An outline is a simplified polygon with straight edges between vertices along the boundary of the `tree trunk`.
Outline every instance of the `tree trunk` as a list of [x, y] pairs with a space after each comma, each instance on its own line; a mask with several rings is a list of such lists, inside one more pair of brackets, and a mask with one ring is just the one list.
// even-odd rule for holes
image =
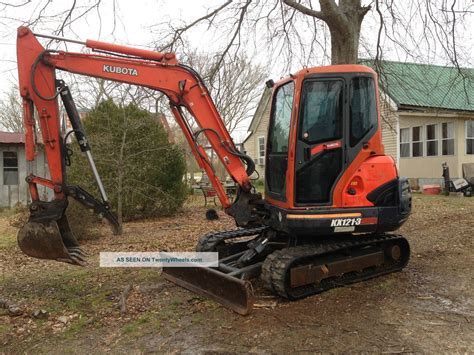
[[329, 28], [331, 36], [331, 64], [356, 64], [358, 60], [358, 53], [361, 24], [366, 13], [369, 11], [370, 7], [361, 7], [361, 0], [341, 0], [338, 7], [333, 0], [320, 0], [321, 8], [324, 16], [324, 20]]
[[347, 30], [343, 33], [342, 33], [336, 29], [330, 29], [331, 39], [331, 65], [342, 64], [356, 64], [358, 60], [359, 37], [360, 35], [360, 24], [354, 24], [347, 28]]
[[120, 148], [119, 159], [118, 164], [118, 168], [117, 195], [118, 193], [117, 200], [117, 218], [120, 225], [122, 225], [123, 219], [123, 193], [124, 195], [123, 186], [123, 182], [125, 173], [124, 151], [126, 143], [127, 133], [125, 129], [122, 135], [122, 140]]
[[361, 0], [340, 0], [338, 5], [334, 0], [319, 0], [321, 9], [320, 11], [316, 11], [303, 5], [295, 0], [282, 0], [285, 4], [306, 15], [314, 17], [325, 22], [329, 28], [331, 37], [331, 64], [356, 64], [358, 60], [358, 53], [361, 25], [365, 15], [370, 10], [371, 6], [361, 6]]
[[123, 219], [123, 177], [122, 168], [119, 168], [118, 180], [117, 185], [117, 195], [118, 193], [117, 200], [117, 217], [119, 225], [122, 225]]

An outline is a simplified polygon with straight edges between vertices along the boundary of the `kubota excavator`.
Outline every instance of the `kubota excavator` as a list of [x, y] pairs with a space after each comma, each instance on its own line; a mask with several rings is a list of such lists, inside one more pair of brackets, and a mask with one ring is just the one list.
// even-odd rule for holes
[[[281, 297], [296, 300], [339, 286], [403, 269], [409, 258], [409, 244], [403, 236], [387, 233], [398, 229], [407, 219], [411, 210], [411, 191], [407, 180], [399, 177], [393, 158], [384, 155], [381, 133], [376, 72], [367, 67], [358, 65], [339, 65], [304, 69], [276, 83], [270, 80], [266, 84], [273, 89], [271, 113], [266, 150], [265, 179], [265, 198], [253, 189], [250, 177], [255, 169], [253, 159], [237, 150], [199, 74], [190, 67], [178, 62], [174, 54], [151, 51], [91, 40], [83, 42], [34, 33], [24, 26], [18, 29], [17, 48], [20, 92], [23, 100], [29, 190], [32, 198], [29, 221], [19, 230], [18, 241], [21, 250], [29, 256], [83, 265], [85, 257], [70, 229], [65, 213], [69, 196], [93, 209], [109, 221], [117, 234], [121, 228], [111, 209], [70, 91], [64, 81], [55, 77], [58, 70], [142, 86], [159, 91], [168, 97], [171, 110], [192, 149], [199, 166], [206, 172], [226, 213], [234, 218], [238, 229], [205, 235], [198, 242], [196, 251], [219, 251], [219, 266], [215, 268], [164, 268], [164, 274], [167, 279], [196, 292], [210, 297], [241, 314], [247, 314], [252, 307], [253, 297], [250, 279], [260, 276], [264, 286]], [[57, 97], [61, 98], [81, 150], [87, 157], [98, 185], [101, 202], [79, 187], [68, 184], [66, 176], [66, 137], [61, 136]], [[200, 134], [205, 136], [238, 187], [237, 199], [231, 203], [215, 173], [204, 149], [197, 141]], [[35, 158], [36, 110], [51, 178], [35, 176], [31, 165]], [[92, 49], [90, 54], [44, 49], [37, 37], [74, 42]], [[47, 201], [39, 199], [38, 184], [54, 190], [54, 199]], [[193, 131], [185, 115], [185, 109], [200, 127]]]

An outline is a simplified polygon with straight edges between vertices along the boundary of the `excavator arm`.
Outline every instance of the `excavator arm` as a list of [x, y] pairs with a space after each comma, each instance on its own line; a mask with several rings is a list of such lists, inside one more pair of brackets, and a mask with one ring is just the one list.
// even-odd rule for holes
[[[109, 205], [107, 196], [94, 163], [89, 145], [69, 89], [63, 81], [55, 78], [58, 70], [146, 87], [164, 93], [169, 99], [171, 111], [184, 134], [200, 167], [206, 172], [224, 209], [235, 218], [237, 225], [244, 226], [255, 224], [259, 217], [255, 212], [261, 200], [261, 195], [252, 193], [250, 176], [254, 170], [253, 160], [237, 150], [209, 93], [198, 73], [191, 68], [178, 62], [174, 54], [156, 52], [89, 40], [85, 42], [73, 41], [92, 49], [101, 54], [88, 54], [44, 49], [36, 37], [42, 37], [71, 41], [50, 36], [37, 35], [24, 26], [18, 29], [17, 49], [20, 91], [23, 100], [24, 122], [26, 134], [26, 155], [28, 170], [27, 180], [32, 200], [30, 207], [30, 221], [19, 233], [19, 243], [22, 250], [30, 256], [80, 264], [84, 263], [83, 254], [70, 230], [65, 213], [67, 205], [67, 196], [73, 197], [102, 215], [112, 224], [115, 233], [120, 233], [120, 227]], [[67, 184], [65, 168], [65, 139], [61, 136], [58, 97], [62, 100], [82, 152], [87, 156], [103, 201], [98, 201], [80, 187]], [[236, 201], [232, 205], [214, 170], [205, 150], [197, 141], [200, 134], [204, 135], [229, 174], [240, 188]], [[35, 136], [36, 129], [35, 108], [37, 112], [42, 141], [48, 162], [50, 178], [38, 177], [33, 174], [32, 164], [35, 159], [37, 143]], [[38, 184], [54, 190], [54, 201], [41, 201], [38, 191]], [[184, 109], [194, 118], [199, 128], [193, 132], [185, 116]]]

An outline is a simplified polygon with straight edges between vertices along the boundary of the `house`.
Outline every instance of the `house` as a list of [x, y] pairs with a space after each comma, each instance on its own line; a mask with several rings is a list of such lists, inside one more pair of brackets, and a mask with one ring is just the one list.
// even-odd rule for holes
[[[0, 207], [14, 207], [17, 203], [26, 204], [29, 200], [28, 186], [25, 180], [27, 172], [25, 155], [24, 138], [24, 133], [0, 132]], [[37, 158], [31, 167], [34, 174], [39, 176], [46, 177], [48, 172], [46, 158], [43, 150], [39, 150], [37, 154]], [[41, 197], [46, 199], [50, 196], [51, 192], [44, 187], [39, 186], [39, 192]]]
[[271, 107], [271, 98], [272, 90], [265, 86], [265, 88], [248, 129], [249, 133], [242, 143], [241, 149], [243, 149], [247, 155], [254, 159], [256, 167], [256, 171], [258, 178], [264, 180], [265, 168], [265, 157], [267, 136]]
[[[380, 107], [382, 122], [382, 135], [386, 154], [391, 155], [396, 161], [400, 174], [413, 179], [415, 185], [420, 185], [442, 181], [442, 163], [447, 161], [450, 171], [451, 177], [462, 177], [462, 164], [474, 163], [474, 69], [461, 69], [442, 66], [383, 61], [379, 77]], [[265, 89], [249, 127], [249, 133], [244, 142], [246, 152], [254, 159], [260, 176], [264, 178], [265, 150], [271, 107], [271, 90]], [[369, 65], [372, 63], [365, 60], [364, 64]]]
[[[384, 62], [379, 81], [383, 98], [381, 110], [384, 123], [396, 128], [392, 135], [385, 136], [384, 141], [388, 152], [396, 158], [401, 175], [418, 180], [419, 185], [434, 182], [441, 182], [442, 163], [446, 161], [450, 169], [451, 177], [462, 177], [462, 164], [474, 163], [474, 69], [460, 69], [452, 67], [394, 62]], [[396, 141], [397, 152], [393, 152], [393, 145]]]

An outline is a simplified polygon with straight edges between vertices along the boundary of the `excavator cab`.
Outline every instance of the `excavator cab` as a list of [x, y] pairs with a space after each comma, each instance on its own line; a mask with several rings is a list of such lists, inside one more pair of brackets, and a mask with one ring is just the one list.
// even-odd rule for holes
[[[275, 229], [298, 235], [323, 235], [336, 232], [330, 225], [338, 214], [343, 217], [350, 213], [357, 217], [343, 222], [352, 224], [344, 230], [356, 233], [395, 230], [405, 221], [411, 210], [411, 197], [407, 180], [399, 178], [395, 163], [391, 157], [385, 156], [381, 135], [378, 99], [377, 77], [374, 71], [363, 65], [338, 65], [303, 70], [278, 83], [273, 85], [273, 97], [267, 143], [265, 173], [265, 200], [271, 212], [270, 224]], [[383, 214], [378, 213], [383, 206]]]

